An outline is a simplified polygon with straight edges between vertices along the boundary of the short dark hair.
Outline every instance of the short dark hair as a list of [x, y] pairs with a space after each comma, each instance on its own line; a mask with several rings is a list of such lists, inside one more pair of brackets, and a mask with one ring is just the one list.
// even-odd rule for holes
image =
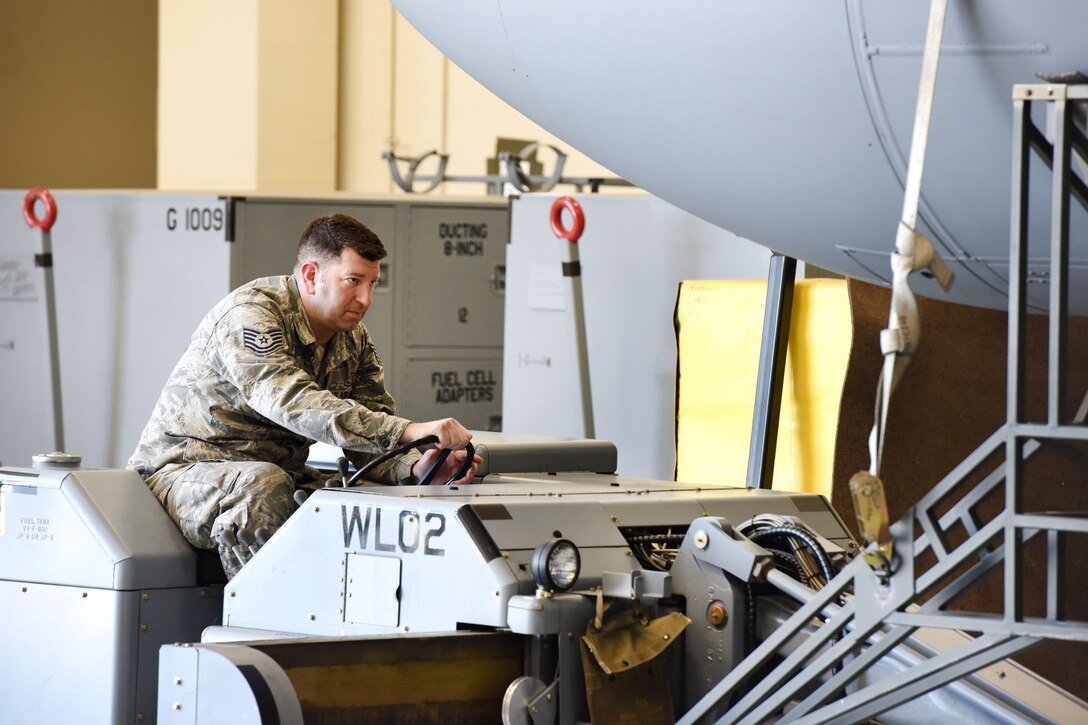
[[339, 261], [344, 248], [350, 248], [366, 260], [376, 262], [387, 256], [387, 251], [380, 239], [371, 229], [353, 217], [342, 214], [333, 214], [314, 219], [302, 233], [297, 250], [296, 268], [311, 259], [322, 265]]

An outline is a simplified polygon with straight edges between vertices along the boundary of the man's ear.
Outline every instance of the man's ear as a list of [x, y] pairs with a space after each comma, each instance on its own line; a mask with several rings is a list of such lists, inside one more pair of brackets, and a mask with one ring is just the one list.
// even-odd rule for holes
[[316, 281], [320, 270], [318, 264], [312, 260], [303, 263], [299, 268], [300, 276], [300, 286], [304, 292], [311, 295], [314, 294], [316, 287]]

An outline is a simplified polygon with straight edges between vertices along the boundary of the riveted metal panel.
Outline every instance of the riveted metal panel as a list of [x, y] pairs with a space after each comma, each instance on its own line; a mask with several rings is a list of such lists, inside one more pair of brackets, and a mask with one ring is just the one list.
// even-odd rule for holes
[[459, 205], [413, 207], [409, 211], [403, 259], [406, 279], [411, 281], [411, 293], [405, 297], [405, 344], [409, 347], [502, 347], [505, 280], [505, 259], [509, 230], [509, 213], [506, 207]]
[[[358, 554], [347, 554], [347, 580], [345, 584], [345, 623], [398, 627], [400, 616], [400, 605], [398, 595], [401, 582], [401, 560], [393, 557]], [[410, 520], [418, 533], [419, 527], [418, 518], [413, 516]]]
[[433, 354], [408, 357], [401, 371], [401, 388], [398, 392], [398, 410], [409, 417], [455, 417], [470, 429], [488, 431], [501, 431], [503, 361], [500, 349], [493, 356], [481, 357], [455, 351], [437, 351]]

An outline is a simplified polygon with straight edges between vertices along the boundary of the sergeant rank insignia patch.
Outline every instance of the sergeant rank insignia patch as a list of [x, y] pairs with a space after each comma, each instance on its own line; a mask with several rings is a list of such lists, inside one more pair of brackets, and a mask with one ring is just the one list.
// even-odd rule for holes
[[279, 329], [274, 329], [262, 331], [251, 328], [243, 327], [243, 340], [246, 348], [256, 354], [265, 355], [279, 350], [283, 345], [284, 339], [283, 332]]

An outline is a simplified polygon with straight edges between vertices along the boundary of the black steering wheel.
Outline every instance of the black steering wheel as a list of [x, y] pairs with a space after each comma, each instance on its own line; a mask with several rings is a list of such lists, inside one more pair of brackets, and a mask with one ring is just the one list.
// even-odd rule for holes
[[[393, 449], [378, 456], [356, 471], [346, 483], [347, 488], [357, 486], [359, 481], [378, 465], [395, 456], [403, 454], [412, 449], [430, 445], [438, 442], [438, 436], [430, 435], [419, 439], [402, 444]], [[464, 463], [444, 484], [448, 485], [463, 477], [471, 466], [474, 459], [474, 447], [472, 443], [468, 443], [465, 448], [466, 456]], [[448, 449], [443, 449], [434, 463], [420, 480], [418, 485], [428, 485], [452, 451]]]

